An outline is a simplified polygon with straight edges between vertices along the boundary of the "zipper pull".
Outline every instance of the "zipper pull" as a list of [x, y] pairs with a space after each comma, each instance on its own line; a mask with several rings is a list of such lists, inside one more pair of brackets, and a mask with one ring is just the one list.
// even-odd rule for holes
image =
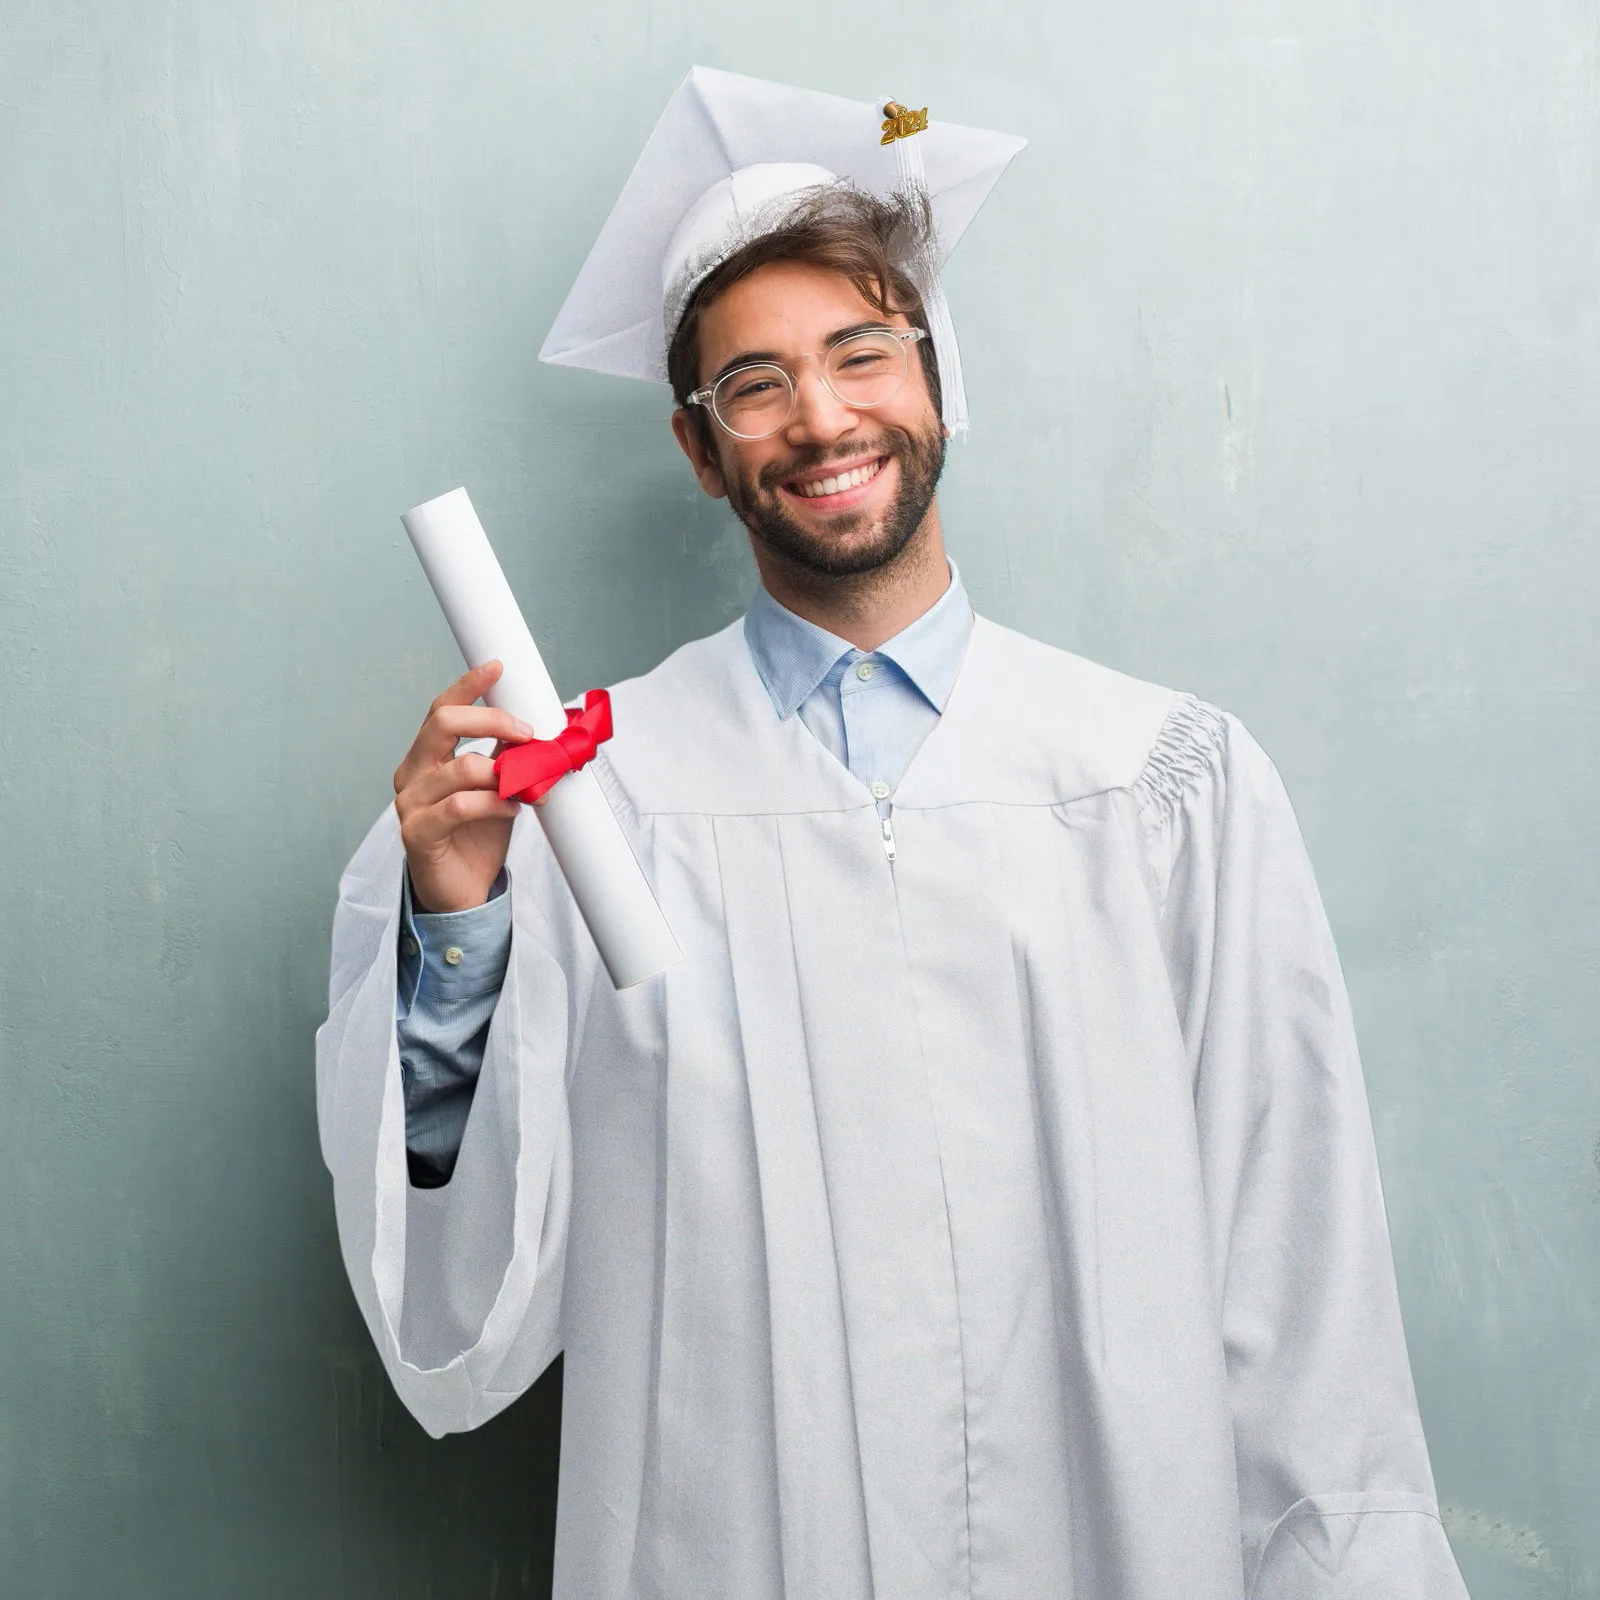
[[892, 867], [896, 859], [896, 850], [892, 824], [889, 818], [885, 817], [881, 821], [881, 832], [883, 845], [886, 857]]

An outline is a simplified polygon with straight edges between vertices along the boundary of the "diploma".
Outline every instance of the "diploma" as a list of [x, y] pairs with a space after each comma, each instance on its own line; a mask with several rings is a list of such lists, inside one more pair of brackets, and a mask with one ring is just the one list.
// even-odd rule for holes
[[[502, 675], [483, 698], [532, 726], [537, 739], [553, 739], [568, 726], [564, 707], [464, 487], [456, 489], [403, 513], [402, 522], [469, 668], [495, 658], [503, 663]], [[591, 767], [586, 765], [562, 777], [534, 810], [615, 987], [621, 990], [656, 975], [681, 960], [681, 952]]]

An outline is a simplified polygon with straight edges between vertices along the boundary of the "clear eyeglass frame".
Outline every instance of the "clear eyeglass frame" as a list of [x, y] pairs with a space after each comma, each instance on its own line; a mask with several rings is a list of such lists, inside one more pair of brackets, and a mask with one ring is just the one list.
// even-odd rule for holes
[[[911, 347], [929, 336], [927, 330], [918, 327], [896, 328], [888, 326], [854, 331], [835, 341], [816, 354], [824, 385], [840, 403], [854, 410], [866, 410], [885, 404], [899, 393], [910, 371], [909, 352]], [[695, 391], [686, 397], [686, 404], [704, 406], [724, 432], [739, 440], [756, 441], [770, 437], [789, 424], [798, 406], [798, 386], [795, 375], [779, 363], [764, 361], [747, 363], [721, 374], [715, 383]], [[836, 352], [868, 340], [883, 340], [888, 338], [900, 346], [901, 362], [899, 374], [891, 389], [876, 399], [868, 401], [842, 394], [829, 377], [828, 364]], [[788, 388], [788, 404], [782, 419], [757, 432], [748, 432], [731, 426], [718, 407], [718, 396], [729, 384], [754, 372], [769, 370], [780, 375]]]

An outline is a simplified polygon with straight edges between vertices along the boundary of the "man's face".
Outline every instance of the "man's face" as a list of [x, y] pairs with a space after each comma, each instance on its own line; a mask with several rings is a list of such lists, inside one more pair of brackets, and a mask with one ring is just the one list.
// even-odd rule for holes
[[[868, 572], [895, 560], [913, 538], [931, 506], [944, 459], [945, 433], [934, 409], [920, 358], [911, 351], [906, 382], [887, 403], [856, 411], [835, 397], [823, 382], [817, 355], [841, 332], [865, 325], [910, 326], [904, 316], [883, 317], [844, 276], [805, 264], [779, 262], [760, 268], [725, 291], [706, 309], [700, 324], [700, 382], [708, 385], [722, 372], [751, 360], [777, 360], [797, 378], [796, 410], [785, 427], [764, 440], [737, 440], [712, 423], [715, 447], [707, 454], [680, 412], [674, 419], [675, 430], [708, 494], [725, 495], [758, 544], [800, 569], [829, 577]], [[820, 494], [825, 479], [859, 474], [862, 482]]]

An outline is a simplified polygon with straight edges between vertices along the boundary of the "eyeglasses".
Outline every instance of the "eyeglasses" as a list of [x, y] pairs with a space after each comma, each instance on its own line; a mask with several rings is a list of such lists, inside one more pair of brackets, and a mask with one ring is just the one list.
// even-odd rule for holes
[[[847, 335], [820, 352], [823, 382], [836, 399], [852, 409], [867, 409], [885, 404], [902, 388], [908, 374], [910, 347], [928, 335], [922, 328], [879, 328]], [[724, 372], [714, 383], [687, 396], [687, 404], [707, 406], [718, 423], [728, 434], [745, 441], [770, 437], [788, 424], [799, 405], [797, 378], [784, 366], [770, 362], [756, 362]]]

